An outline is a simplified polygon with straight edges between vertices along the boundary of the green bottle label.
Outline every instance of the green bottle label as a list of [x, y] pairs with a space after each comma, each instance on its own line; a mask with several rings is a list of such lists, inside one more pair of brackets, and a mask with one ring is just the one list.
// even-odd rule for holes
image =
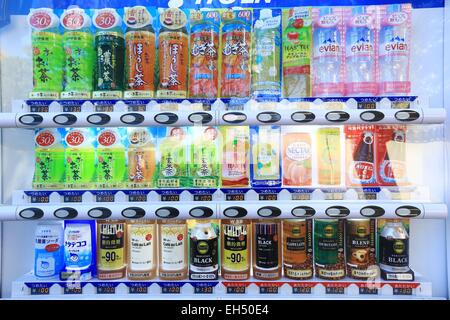
[[124, 182], [126, 171], [126, 156], [124, 148], [117, 147], [115, 148], [98, 148], [97, 151], [98, 164], [97, 165], [97, 181], [98, 187], [110, 187], [112, 186], [117, 187], [121, 186]]
[[94, 148], [85, 148], [81, 149], [75, 148], [66, 149], [66, 181], [67, 187], [82, 187], [87, 188], [92, 187], [92, 182], [94, 181], [95, 167], [95, 152]]
[[64, 148], [52, 149], [44, 149], [38, 148], [35, 152], [35, 170], [33, 182], [33, 187], [38, 189], [41, 188], [56, 188], [60, 187], [64, 180], [65, 166]]
[[194, 136], [194, 140], [198, 142], [191, 145], [191, 157], [190, 170], [191, 184], [193, 187], [212, 188], [217, 187], [220, 172], [219, 161], [217, 152], [218, 148], [216, 143], [218, 134], [216, 129], [212, 127], [205, 128], [193, 128], [193, 130], [200, 130], [200, 132], [195, 132]]
[[158, 165], [158, 177], [157, 186], [160, 188], [173, 188], [184, 187], [187, 173], [186, 154], [186, 149], [184, 140], [186, 139], [186, 134], [183, 128], [171, 128], [169, 136], [164, 138], [159, 147], [161, 155]]
[[95, 88], [96, 91], [122, 91], [124, 88], [124, 68], [125, 46], [125, 41], [122, 33], [110, 31], [99, 31], [95, 38], [95, 45], [97, 57], [96, 58], [96, 65]]

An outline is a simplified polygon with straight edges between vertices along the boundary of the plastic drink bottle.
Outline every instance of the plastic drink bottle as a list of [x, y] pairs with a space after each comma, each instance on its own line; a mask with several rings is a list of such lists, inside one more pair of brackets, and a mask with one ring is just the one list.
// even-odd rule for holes
[[259, 19], [255, 22], [254, 29], [255, 27], [254, 50], [252, 68], [252, 93], [255, 95], [281, 95], [281, 90], [280, 63], [281, 41], [281, 32], [280, 28], [281, 22], [281, 17], [279, 14], [273, 18], [271, 9], [261, 9]]
[[367, 7], [363, 6], [357, 6], [352, 8], [352, 14], [347, 22], [346, 39], [346, 93], [353, 95], [375, 95], [377, 91], [377, 85], [375, 81], [375, 54], [374, 31], [372, 27], [372, 15], [367, 12]]
[[63, 43], [65, 55], [65, 66], [64, 70], [65, 82], [64, 92], [62, 94], [62, 98], [90, 98], [93, 87], [94, 65], [95, 54], [94, 49], [94, 37], [90, 30], [91, 24], [91, 20], [84, 10], [79, 8], [74, 8], [65, 11], [61, 17], [61, 23], [65, 30], [63, 37]]
[[402, 6], [396, 4], [386, 6], [386, 13], [381, 23], [381, 27], [379, 37], [379, 58], [380, 68], [381, 94], [409, 94], [411, 87], [409, 79], [409, 63], [410, 55], [409, 51], [410, 43], [410, 14], [402, 9]]
[[35, 234], [35, 258], [34, 273], [36, 277], [50, 277], [58, 275], [62, 269], [63, 265], [63, 250], [64, 232], [61, 223], [47, 223], [45, 224], [39, 224], [36, 229]]
[[32, 28], [33, 66], [33, 90], [29, 98], [59, 98], [59, 94], [63, 88], [63, 77], [64, 55], [62, 43], [62, 37], [58, 30], [59, 20], [51, 8], [43, 8], [39, 9], [31, 10], [28, 16], [28, 22]]
[[314, 96], [340, 96], [344, 94], [344, 86], [341, 77], [342, 53], [343, 48], [340, 29], [341, 15], [334, 12], [332, 7], [320, 7], [319, 16], [314, 25], [313, 37], [314, 49], [313, 47], [314, 77]]

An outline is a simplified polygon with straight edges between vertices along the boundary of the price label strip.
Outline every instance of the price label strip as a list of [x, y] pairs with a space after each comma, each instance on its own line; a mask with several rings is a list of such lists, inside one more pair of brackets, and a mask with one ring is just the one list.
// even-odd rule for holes
[[30, 294], [33, 295], [49, 295], [50, 293], [50, 289], [54, 283], [50, 283], [41, 282], [37, 283], [25, 283], [25, 284], [29, 289], [30, 287]]
[[58, 192], [63, 198], [64, 203], [81, 203], [83, 195], [86, 191], [60, 191]]
[[64, 289], [64, 293], [65, 295], [82, 294], [83, 292], [83, 288], [86, 283], [82, 282], [63, 282], [62, 285]]
[[245, 294], [247, 291], [247, 287], [252, 283], [248, 282], [222, 282], [222, 283], [226, 288], [227, 295], [228, 294]]
[[278, 199], [278, 195], [281, 190], [280, 188], [255, 188], [254, 191], [258, 193], [259, 200], [262, 201], [277, 201]]
[[291, 194], [291, 199], [294, 200], [311, 200], [311, 196], [314, 189], [300, 188], [288, 188], [285, 190], [288, 190]]
[[185, 282], [158, 282], [158, 284], [161, 288], [161, 293], [164, 294], [180, 294], [181, 292], [181, 288], [187, 283]]
[[209, 202], [213, 200], [213, 194], [218, 190], [216, 189], [190, 189], [189, 191], [193, 196], [193, 201], [205, 202]]
[[222, 188], [221, 190], [225, 195], [225, 200], [228, 201], [245, 201], [245, 194], [251, 189], [243, 189], [245, 188], [239, 189], [232, 189]]
[[262, 294], [278, 294], [279, 292], [279, 288], [285, 283], [283, 282], [256, 282], [256, 283], [259, 288], [259, 293]]
[[144, 100], [138, 99], [140, 100], [124, 100], [124, 102], [127, 106], [129, 112], [146, 112], [147, 110], [147, 105], [150, 101], [151, 100], [147, 100], [143, 99]]
[[38, 113], [42, 112], [44, 113], [49, 112], [49, 110], [50, 104], [54, 101], [48, 100], [30, 100], [26, 101], [26, 104], [29, 108], [30, 112], [34, 112]]
[[115, 294], [116, 292], [116, 287], [121, 283], [119, 282], [92, 282], [92, 283], [96, 289], [97, 294]]
[[129, 282], [125, 284], [128, 286], [130, 295], [131, 294], [147, 294], [148, 292], [148, 288], [154, 283], [152, 282]]
[[115, 202], [115, 196], [118, 191], [112, 190], [103, 190], [101, 191], [91, 191], [94, 196], [95, 196], [96, 202]]
[[48, 203], [50, 202], [50, 196], [52, 192], [53, 191], [25, 191], [25, 193], [29, 198], [31, 203], [37, 204]]
[[346, 288], [352, 283], [346, 282], [324, 282], [322, 283], [325, 288], [325, 293], [328, 294], [337, 294], [341, 295], [345, 294]]
[[314, 282], [291, 282], [289, 283], [292, 288], [292, 293], [295, 294], [312, 294], [313, 292], [313, 288], [318, 284]]
[[155, 190], [160, 196], [160, 201], [165, 202], [178, 202], [180, 201], [180, 197], [181, 193], [185, 190], [175, 189], [167, 189], [165, 190]]
[[63, 109], [63, 112], [67, 112], [74, 113], [81, 112], [82, 108], [82, 105], [87, 101], [83, 100], [61, 100], [59, 102]]
[[128, 197], [128, 201], [131, 202], [147, 202], [148, 198], [148, 194], [150, 193], [150, 190], [124, 190], [124, 192]]
[[214, 288], [217, 286], [218, 282], [190, 282], [194, 289], [194, 293], [197, 294], [213, 294], [214, 292]]
[[364, 283], [356, 283], [357, 287], [358, 286], [360, 296], [361, 295], [377, 295], [379, 294], [379, 290], [381, 286], [381, 284], [377, 283], [366, 283], [362, 282]]
[[410, 296], [414, 295], [415, 294], [415, 290], [419, 285], [419, 283], [389, 283], [393, 290], [393, 295]]

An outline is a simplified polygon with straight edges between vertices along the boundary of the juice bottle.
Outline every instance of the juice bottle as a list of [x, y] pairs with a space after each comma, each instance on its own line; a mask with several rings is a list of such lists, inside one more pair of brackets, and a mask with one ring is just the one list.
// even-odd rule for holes
[[126, 165], [126, 152], [125, 147], [122, 141], [125, 135], [123, 129], [105, 128], [107, 129], [97, 129], [97, 147], [96, 151], [97, 163], [96, 181], [99, 188], [115, 188], [123, 186], [127, 170]]
[[185, 185], [187, 177], [187, 152], [186, 147], [188, 139], [185, 128], [177, 127], [172, 128], [162, 128], [158, 129], [159, 136], [158, 147], [160, 156], [157, 167], [157, 187], [162, 188], [178, 188]]
[[287, 220], [283, 220], [282, 224], [283, 230], [283, 261], [284, 275], [289, 278], [299, 280], [303, 280], [311, 278], [313, 275], [312, 248], [312, 220], [300, 219], [291, 219]]
[[336, 127], [331, 128], [319, 128], [317, 132], [318, 168], [318, 178], [319, 184], [326, 185], [341, 185], [341, 146], [340, 129]]
[[67, 188], [92, 188], [95, 180], [96, 162], [94, 143], [95, 135], [93, 129], [70, 129], [66, 131], [65, 138], [65, 142], [66, 148], [65, 152], [66, 172], [65, 184]]
[[162, 219], [158, 225], [159, 233], [159, 278], [162, 280], [182, 280], [187, 278], [188, 270], [188, 254], [187, 250], [188, 246], [187, 227], [186, 220], [176, 220]]
[[123, 278], [126, 274], [126, 252], [125, 239], [126, 225], [124, 220], [99, 220], [97, 223], [97, 243], [98, 247], [97, 252], [97, 276], [99, 280], [110, 280]]
[[281, 67], [280, 63], [281, 47], [281, 11], [276, 9], [263, 9], [259, 11], [259, 19], [254, 22], [254, 42], [252, 58], [252, 93], [254, 96], [263, 95], [270, 95], [281, 96]]
[[42, 188], [46, 189], [51, 188], [60, 188], [64, 184], [65, 166], [65, 153], [60, 132], [58, 129], [37, 129], [35, 137], [35, 169], [33, 179], [33, 188], [39, 189]]
[[159, 77], [160, 81], [157, 92], [157, 98], [187, 98], [187, 74], [189, 54], [188, 49], [189, 38], [187, 31], [187, 16], [183, 11], [177, 8], [168, 8], [160, 16], [161, 28], [158, 39], [159, 61]]
[[227, 280], [246, 280], [250, 277], [251, 259], [251, 221], [249, 220], [238, 219], [234, 220], [230, 219], [225, 219], [221, 221], [221, 269], [221, 276]]
[[149, 220], [131, 220], [127, 222], [127, 277], [131, 280], [149, 280], [156, 277], [157, 269], [157, 244], [158, 242], [156, 230], [156, 225], [155, 221]]
[[191, 42], [190, 59], [189, 82], [189, 97], [194, 98], [216, 98], [218, 95], [218, 90], [219, 86], [218, 81], [219, 32], [220, 16], [218, 11], [210, 11], [204, 12], [192, 10], [190, 14], [191, 28], [190, 44]]
[[288, 186], [310, 186], [312, 183], [312, 177], [311, 158], [312, 154], [311, 149], [311, 135], [307, 132], [289, 132], [287, 128], [286, 131], [282, 135], [282, 148], [283, 180], [283, 185]]
[[190, 129], [192, 140], [190, 153], [191, 157], [189, 165], [189, 174], [191, 182], [190, 184], [192, 187], [211, 188], [218, 187], [220, 171], [219, 146], [218, 140], [219, 140], [217, 128], [211, 127], [191, 127]]
[[126, 87], [125, 98], [152, 98], [154, 94], [155, 58], [156, 53], [155, 42], [155, 34], [152, 24], [153, 20], [148, 10], [142, 6], [130, 7], [125, 8], [125, 14], [124, 21], [127, 27], [125, 35], [126, 49], [125, 57], [126, 59]]
[[190, 250], [189, 279], [191, 280], [218, 280], [219, 265], [218, 262], [219, 256], [218, 235], [210, 220], [197, 220], [193, 222], [193, 226], [190, 232], [190, 240], [189, 244]]
[[153, 187], [153, 180], [156, 169], [156, 150], [153, 136], [148, 128], [127, 128], [129, 145], [128, 148], [128, 179], [130, 187]]
[[35, 98], [58, 99], [59, 95], [63, 88], [63, 78], [64, 56], [62, 41], [62, 37], [58, 30], [59, 22], [58, 18], [50, 8], [41, 8], [39, 9], [31, 9], [28, 18], [28, 24], [32, 27], [33, 67], [33, 90], [30, 94], [30, 98]]
[[94, 98], [104, 98], [105, 96], [111, 98], [121, 98], [124, 87], [124, 70], [125, 46], [124, 35], [122, 29], [122, 21], [115, 9], [107, 8], [95, 11], [94, 20], [94, 24], [97, 29], [95, 36], [96, 64], [95, 68], [94, 91]]
[[85, 13], [84, 9], [76, 8], [66, 9], [61, 17], [61, 23], [65, 30], [63, 37], [63, 42], [65, 54], [65, 66], [64, 70], [65, 80], [64, 92], [62, 94], [62, 98], [71, 98], [90, 99], [93, 90], [94, 68], [95, 55], [94, 44], [94, 37], [91, 31], [91, 18]]
[[222, 135], [223, 142], [222, 147], [223, 152], [222, 169], [222, 187], [247, 187], [249, 184], [249, 161], [250, 163], [249, 154], [249, 127], [241, 126], [229, 126], [220, 128]]
[[288, 98], [294, 98], [307, 97], [311, 96], [311, 61], [312, 39], [312, 12], [310, 7], [297, 7], [283, 10], [283, 97]]
[[222, 45], [221, 54], [221, 92], [220, 97], [225, 98], [242, 98], [249, 97], [250, 93], [251, 77], [250, 62], [251, 64], [251, 50], [252, 36], [251, 32], [252, 10], [227, 10], [222, 13], [222, 20], [223, 22], [221, 32]]
[[252, 178], [251, 182], [252, 186], [257, 187], [267, 186], [274, 187], [281, 185], [280, 154], [280, 127], [274, 126], [261, 126], [253, 128], [252, 133]]
[[256, 279], [263, 280], [275, 280], [280, 279], [282, 274], [281, 259], [282, 254], [281, 247], [281, 223], [277, 220], [260, 219], [253, 222], [252, 234], [253, 238], [253, 242], [252, 246], [253, 252], [253, 275]]

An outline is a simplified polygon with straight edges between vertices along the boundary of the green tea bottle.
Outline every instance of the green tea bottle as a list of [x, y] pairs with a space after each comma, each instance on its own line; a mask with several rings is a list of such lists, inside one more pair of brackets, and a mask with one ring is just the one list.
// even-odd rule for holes
[[65, 150], [66, 170], [65, 188], [94, 188], [95, 170], [95, 151], [93, 142], [94, 142], [95, 137], [93, 129], [80, 129], [69, 129], [65, 136], [66, 152]]
[[35, 137], [35, 169], [33, 179], [33, 189], [51, 189], [60, 188], [63, 186], [65, 170], [65, 162], [64, 147], [62, 144], [62, 139], [58, 129], [37, 129]]
[[108, 128], [106, 129], [99, 129], [97, 136], [97, 148], [96, 152], [97, 160], [97, 166], [96, 179], [98, 188], [112, 188], [123, 187], [127, 173], [126, 158], [126, 152], [119, 129]]
[[65, 10], [61, 17], [61, 23], [64, 28], [63, 43], [65, 55], [65, 65], [64, 72], [65, 86], [62, 94], [62, 98], [75, 99], [90, 99], [93, 88], [94, 64], [95, 55], [94, 46], [94, 37], [90, 30], [91, 24], [91, 18], [87, 15], [83, 9], [77, 8], [73, 8]]
[[58, 30], [59, 22], [58, 18], [50, 8], [42, 8], [38, 9], [31, 9], [28, 19], [28, 23], [32, 28], [32, 39], [33, 75], [33, 89], [30, 95], [30, 99], [58, 99], [63, 87], [63, 77], [64, 55], [62, 43], [62, 37]]
[[97, 11], [94, 16], [94, 24], [97, 29], [95, 36], [95, 43], [96, 61], [94, 83], [94, 91], [93, 98], [121, 98], [124, 87], [124, 76], [125, 42], [123, 31], [121, 26], [122, 22], [121, 18], [118, 14], [115, 9], [105, 8]]

